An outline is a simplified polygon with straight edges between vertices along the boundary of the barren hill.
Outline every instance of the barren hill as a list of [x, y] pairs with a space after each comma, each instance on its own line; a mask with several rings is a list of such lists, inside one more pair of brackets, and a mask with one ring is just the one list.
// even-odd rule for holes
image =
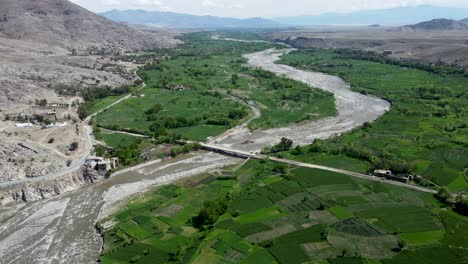
[[462, 21], [464, 20], [459, 21], [450, 19], [432, 19], [434, 20], [422, 22], [414, 25], [408, 25], [403, 27], [403, 29], [418, 30], [427, 30], [425, 31], [434, 30], [468, 30], [468, 21]]
[[0, 36], [12, 39], [45, 43], [69, 47], [79, 47], [100, 46], [121, 48], [128, 49], [147, 49], [161, 46], [165, 46], [170, 43], [169, 38], [163, 35], [153, 34], [145, 34], [120, 23], [116, 23], [97, 15], [66, 0], [2, 0], [0, 3]]
[[[80, 99], [73, 94], [65, 96], [57, 94], [57, 88], [69, 88], [75, 91], [87, 87], [94, 87], [98, 89], [104, 86], [115, 87], [130, 83], [135, 77], [136, 63], [129, 58], [126, 63], [120, 58], [114, 57], [129, 51], [133, 52], [161, 47], [172, 47], [178, 42], [169, 31], [157, 30], [146, 32], [118, 23], [110, 21], [65, 0], [0, 0], [0, 172], [0, 182], [35, 177], [56, 172], [67, 167], [69, 163], [79, 160], [82, 156], [88, 143], [79, 122], [73, 123], [77, 116], [76, 101]], [[18, 123], [29, 122], [31, 116], [38, 114], [49, 118], [57, 109], [55, 116], [63, 126], [43, 129], [41, 124], [36, 124], [32, 127], [20, 127]], [[66, 104], [70, 105], [60, 110], [50, 106], [40, 107], [34, 102], [45, 99], [49, 102]], [[79, 149], [70, 153], [68, 146], [73, 142], [79, 143]]]

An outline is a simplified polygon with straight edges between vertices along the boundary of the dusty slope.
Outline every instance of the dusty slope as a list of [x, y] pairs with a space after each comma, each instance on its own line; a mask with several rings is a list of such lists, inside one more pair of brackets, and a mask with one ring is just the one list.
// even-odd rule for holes
[[298, 48], [347, 48], [356, 49], [381, 53], [385, 51], [392, 51], [391, 57], [415, 60], [425, 62], [453, 64], [463, 66], [468, 66], [468, 30], [402, 30], [399, 28], [380, 28], [376, 29], [366, 28], [336, 27], [319, 27], [302, 30], [286, 31], [267, 34], [270, 39], [280, 40]]
[[[171, 32], [155, 30], [148, 32], [136, 30], [125, 25], [110, 21], [65, 0], [0, 0], [0, 124], [8, 116], [17, 116], [21, 114], [30, 116], [38, 111], [34, 104], [35, 100], [46, 99], [50, 102], [69, 103], [72, 98], [61, 96], [54, 91], [57, 87], [72, 87], [78, 90], [87, 87], [101, 87], [106, 86], [115, 87], [130, 83], [135, 78], [134, 71], [137, 65], [110, 59], [115, 54], [130, 51], [153, 49], [159, 47], [173, 47], [177, 42]], [[6, 122], [8, 129], [0, 129], [0, 171], [0, 182], [56, 172], [66, 168], [67, 162], [80, 159], [79, 154], [86, 146], [81, 133], [82, 129], [70, 124], [66, 126], [61, 136], [55, 136], [57, 144], [44, 144], [49, 138], [39, 139], [37, 135], [54, 130], [49, 128], [44, 132], [40, 128], [28, 129], [14, 129], [14, 121]], [[75, 141], [80, 143], [80, 150], [67, 156], [66, 146]], [[69, 108], [71, 115], [76, 118], [76, 108]], [[19, 146], [22, 142], [28, 147]]]
[[95, 14], [68, 1], [64, 0], [2, 0], [0, 3], [0, 35], [7, 38], [53, 44], [68, 47], [87, 48], [91, 46], [104, 46], [110, 48], [137, 49], [148, 49], [167, 45], [168, 38], [154, 34], [145, 34], [135, 30], [123, 24], [113, 22]]

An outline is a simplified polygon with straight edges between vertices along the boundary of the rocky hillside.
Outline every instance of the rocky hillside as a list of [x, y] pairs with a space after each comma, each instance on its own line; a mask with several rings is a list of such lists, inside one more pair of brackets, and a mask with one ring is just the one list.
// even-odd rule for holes
[[95, 14], [66, 0], [2, 0], [0, 3], [0, 36], [6, 38], [27, 41], [31, 41], [76, 48], [94, 46], [114, 47], [126, 49], [148, 49], [163, 46], [171, 45], [171, 39], [163, 35], [153, 34], [145, 34], [120, 23], [116, 23]]
[[[131, 52], [162, 47], [171, 47], [179, 43], [169, 31], [155, 30], [148, 32], [132, 28], [126, 25], [110, 21], [65, 0], [0, 0], [0, 182], [16, 181], [60, 172], [70, 164], [81, 159], [87, 149], [87, 143], [83, 128], [77, 120], [75, 100], [79, 100], [75, 94], [61, 95], [56, 92], [60, 88], [69, 88], [74, 91], [91, 87], [98, 89], [105, 86], [116, 87], [131, 83], [135, 78], [135, 70], [139, 65], [132, 61], [125, 61], [115, 57], [116, 53]], [[51, 106], [44, 109], [37, 106], [35, 102], [44, 99], [49, 102], [69, 104], [69, 108], [58, 110], [63, 112], [60, 119], [66, 112], [70, 117], [62, 128], [43, 128], [39, 124], [30, 128], [20, 127], [17, 123], [30, 122], [24, 119], [38, 113], [56, 112]], [[68, 146], [74, 142], [79, 143], [78, 151], [70, 152]]]
[[408, 25], [403, 27], [403, 29], [416, 30], [424, 30], [428, 31], [435, 30], [468, 30], [468, 19], [457, 21], [458, 20], [446, 19], [432, 19], [434, 20], [419, 23], [414, 25]]

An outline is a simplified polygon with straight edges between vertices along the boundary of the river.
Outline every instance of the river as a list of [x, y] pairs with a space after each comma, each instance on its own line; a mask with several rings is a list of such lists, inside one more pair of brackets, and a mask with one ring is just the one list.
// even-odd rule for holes
[[[102, 245], [102, 239], [95, 229], [96, 221], [110, 213], [129, 197], [155, 186], [196, 175], [229, 165], [238, 164], [241, 160], [207, 152], [199, 151], [170, 160], [157, 163], [118, 175], [100, 183], [87, 186], [76, 191], [42, 201], [0, 208], [0, 264], [19, 263], [61, 263], [94, 263], [99, 256]], [[366, 122], [372, 122], [390, 109], [390, 104], [380, 99], [352, 92], [343, 80], [335, 76], [299, 70], [288, 66], [275, 64], [281, 55], [290, 50], [271, 50], [245, 55], [251, 66], [286, 75], [291, 78], [335, 94], [338, 116], [294, 125], [284, 128], [250, 132], [244, 127], [219, 142], [220, 145], [251, 151], [257, 151], [266, 146], [279, 142], [281, 136], [293, 139], [296, 144], [307, 144], [312, 142], [314, 138], [326, 138], [341, 134], [359, 126]], [[242, 144], [250, 139], [252, 144]]]

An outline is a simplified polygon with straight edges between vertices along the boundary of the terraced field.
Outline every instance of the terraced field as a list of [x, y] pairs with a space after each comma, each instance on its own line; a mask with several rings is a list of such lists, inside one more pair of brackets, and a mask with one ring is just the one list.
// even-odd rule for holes
[[[105, 237], [105, 247], [101, 259], [103, 263], [157, 263], [306, 263], [406, 263], [405, 259], [417, 259], [420, 255], [433, 250], [440, 255], [432, 260], [433, 253], [423, 257], [421, 263], [434, 263], [445, 255], [455, 263], [461, 263], [468, 255], [468, 243], [465, 236], [467, 219], [443, 208], [431, 195], [375, 182], [369, 182], [334, 173], [310, 169], [290, 167], [266, 161], [249, 161], [238, 169], [227, 168], [222, 176], [202, 175], [185, 182], [181, 182], [156, 189], [132, 201], [118, 213], [102, 221], [99, 225]], [[204, 219], [203, 225], [195, 225], [200, 219]]]

